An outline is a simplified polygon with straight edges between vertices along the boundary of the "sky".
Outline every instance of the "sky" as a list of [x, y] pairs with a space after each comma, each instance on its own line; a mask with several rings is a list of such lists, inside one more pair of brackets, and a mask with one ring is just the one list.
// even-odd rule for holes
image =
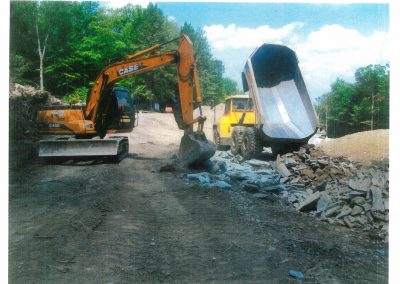
[[[338, 77], [352, 83], [356, 69], [371, 64], [386, 64], [389, 60], [389, 49], [388, 45], [389, 29], [389, 5], [384, 3], [348, 4], [262, 3], [208, 3], [156, 2], [158, 6], [171, 21], [176, 22], [180, 27], [185, 21], [191, 23], [194, 28], [202, 27], [211, 46], [214, 58], [221, 60], [225, 67], [225, 76], [235, 80], [238, 84], [238, 88], [242, 90], [241, 73], [246, 60], [255, 49], [264, 43], [274, 43], [287, 45], [297, 53], [301, 70], [310, 94], [314, 99], [330, 90], [330, 86]], [[129, 1], [111, 2], [112, 7], [120, 7], [130, 2]], [[149, 2], [144, 1], [144, 6]]]

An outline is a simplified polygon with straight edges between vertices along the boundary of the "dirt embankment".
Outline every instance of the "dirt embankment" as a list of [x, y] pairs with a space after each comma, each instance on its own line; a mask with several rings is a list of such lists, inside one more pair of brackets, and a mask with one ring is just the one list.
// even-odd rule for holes
[[389, 158], [389, 129], [381, 129], [377, 130], [361, 132], [348, 135], [335, 139], [328, 139], [319, 145], [319, 148], [328, 155], [335, 157], [342, 156], [364, 164], [368, 164], [372, 162], [382, 161]]

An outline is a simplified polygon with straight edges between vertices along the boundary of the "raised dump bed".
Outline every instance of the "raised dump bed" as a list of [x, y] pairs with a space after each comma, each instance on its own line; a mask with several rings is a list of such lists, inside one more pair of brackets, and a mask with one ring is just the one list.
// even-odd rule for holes
[[316, 131], [318, 127], [318, 120], [313, 106], [298, 65], [297, 57], [294, 51], [284, 45], [265, 44], [255, 50], [246, 63], [244, 70], [243, 86], [245, 91], [249, 91], [249, 94], [253, 99], [255, 107], [257, 125], [262, 126], [262, 130], [266, 137], [274, 140], [297, 141], [302, 141], [306, 142]]
[[[276, 149], [279, 148], [284, 148], [291, 145], [298, 145], [307, 143], [309, 138], [318, 130], [318, 119], [306, 87], [298, 65], [298, 60], [295, 52], [286, 46], [273, 44], [265, 44], [255, 50], [246, 63], [242, 74], [243, 88], [245, 92], [249, 91], [249, 96], [253, 99], [256, 122], [252, 129], [248, 129], [250, 126], [238, 126], [236, 130], [238, 140], [237, 144], [241, 144], [241, 151], [244, 156], [252, 156], [264, 146], [271, 146]], [[231, 140], [235, 140], [234, 135]]]

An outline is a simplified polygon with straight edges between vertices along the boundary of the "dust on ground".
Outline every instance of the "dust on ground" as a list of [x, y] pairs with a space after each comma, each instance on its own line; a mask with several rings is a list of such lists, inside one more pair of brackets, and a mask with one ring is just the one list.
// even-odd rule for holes
[[367, 232], [360, 231], [321, 222], [310, 216], [268, 200], [260, 200], [245, 192], [228, 191], [201, 187], [182, 178], [187, 172], [159, 172], [160, 167], [169, 163], [177, 152], [182, 132], [177, 130], [172, 114], [142, 113], [139, 119], [139, 126], [129, 134], [130, 150], [129, 156], [118, 164], [98, 160], [69, 161], [51, 164], [32, 158], [23, 167], [11, 168], [10, 173], [9, 198], [9, 281], [15, 283], [139, 283], [177, 282], [294, 283], [300, 282], [289, 275], [290, 269], [304, 273], [304, 283], [387, 283], [388, 253], [387, 244], [371, 239]]
[[328, 155], [334, 157], [343, 156], [356, 161], [366, 164], [373, 162], [385, 160], [389, 157], [389, 129], [381, 129], [379, 130], [375, 130], [355, 133], [335, 139], [328, 139], [319, 145], [319, 148]]

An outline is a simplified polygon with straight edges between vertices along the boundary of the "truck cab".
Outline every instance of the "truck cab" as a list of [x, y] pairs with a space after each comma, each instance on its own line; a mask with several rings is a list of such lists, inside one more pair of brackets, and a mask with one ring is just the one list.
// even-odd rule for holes
[[252, 99], [245, 95], [234, 95], [226, 98], [225, 102], [225, 106], [223, 115], [214, 123], [213, 128], [213, 134], [214, 142], [219, 150], [222, 150], [229, 147], [231, 143], [231, 138], [234, 127], [240, 124], [240, 120], [241, 120], [243, 116], [243, 125], [255, 125], [255, 118]]

